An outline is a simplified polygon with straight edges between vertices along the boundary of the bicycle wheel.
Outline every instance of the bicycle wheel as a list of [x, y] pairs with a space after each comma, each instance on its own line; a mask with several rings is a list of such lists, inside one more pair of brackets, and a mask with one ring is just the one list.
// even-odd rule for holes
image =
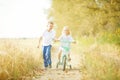
[[63, 65], [63, 71], [65, 71], [66, 67], [66, 56], [64, 56]]

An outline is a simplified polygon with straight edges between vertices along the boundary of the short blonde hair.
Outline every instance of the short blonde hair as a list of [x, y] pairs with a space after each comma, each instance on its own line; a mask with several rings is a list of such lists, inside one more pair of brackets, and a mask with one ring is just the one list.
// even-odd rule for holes
[[51, 21], [49, 21], [48, 24], [53, 24], [51, 25], [55, 24]]
[[68, 35], [70, 35], [70, 30], [68, 26], [64, 26], [63, 31], [62, 29], [62, 34], [64, 34], [64, 31], [68, 31]]

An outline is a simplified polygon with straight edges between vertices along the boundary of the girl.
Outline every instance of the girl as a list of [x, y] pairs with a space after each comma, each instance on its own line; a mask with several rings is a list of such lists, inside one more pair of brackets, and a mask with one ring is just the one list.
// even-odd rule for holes
[[58, 54], [58, 60], [60, 61], [62, 51], [65, 51], [68, 55], [68, 60], [70, 61], [71, 60], [70, 55], [70, 44], [72, 43], [76, 43], [72, 37], [70, 33], [70, 32], [69, 28], [65, 26], [63, 29], [62, 34], [59, 38], [58, 41], [60, 41], [60, 48]]

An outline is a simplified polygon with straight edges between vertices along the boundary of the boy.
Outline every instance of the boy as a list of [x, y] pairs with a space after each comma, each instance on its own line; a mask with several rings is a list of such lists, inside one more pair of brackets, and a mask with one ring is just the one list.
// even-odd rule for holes
[[38, 49], [41, 41], [42, 39], [42, 54], [43, 52], [44, 66], [46, 70], [49, 66], [50, 69], [52, 67], [51, 54], [52, 41], [54, 40], [55, 36], [55, 31], [53, 29], [54, 25], [53, 22], [48, 22], [47, 28], [42, 35], [39, 40], [39, 42]]

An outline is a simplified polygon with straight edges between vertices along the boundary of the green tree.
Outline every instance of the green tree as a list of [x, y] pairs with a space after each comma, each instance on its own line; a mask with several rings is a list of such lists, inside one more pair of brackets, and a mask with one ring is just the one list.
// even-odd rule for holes
[[52, 6], [50, 10], [49, 18], [52, 17], [54, 21], [57, 25], [57, 29], [60, 34], [60, 32], [63, 26], [67, 25], [68, 26], [71, 28], [73, 35], [77, 35], [75, 34], [82, 36], [84, 35], [91, 36], [89, 35], [96, 36], [102, 33], [107, 32], [113, 33], [120, 28], [120, 0], [52, 0]]

